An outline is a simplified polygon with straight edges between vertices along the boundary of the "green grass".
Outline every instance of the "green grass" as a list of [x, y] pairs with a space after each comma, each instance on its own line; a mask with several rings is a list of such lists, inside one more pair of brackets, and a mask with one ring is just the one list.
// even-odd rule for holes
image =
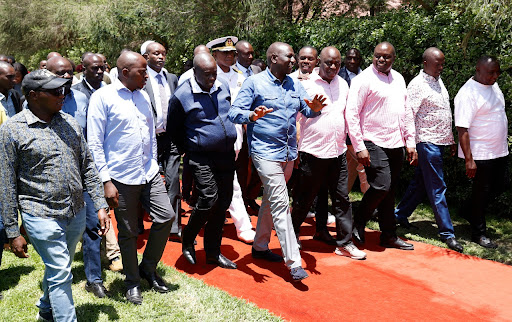
[[[512, 221], [507, 218], [496, 217], [491, 215], [486, 215], [488, 237], [499, 244], [498, 249], [490, 249], [484, 248], [471, 241], [471, 232], [469, 223], [464, 219], [458, 216], [454, 209], [450, 209], [450, 212], [456, 237], [464, 248], [464, 254], [470, 255], [503, 263], [508, 265], [512, 265]], [[398, 227], [397, 234], [408, 239], [447, 248], [446, 244], [439, 239], [437, 226], [430, 205], [420, 204], [409, 219], [409, 221], [420, 228], [419, 230], [409, 230]], [[363, 195], [358, 192], [350, 192], [350, 198], [356, 208]], [[366, 226], [371, 229], [379, 230], [378, 222], [370, 221]]]
[[[281, 319], [245, 300], [234, 297], [223, 291], [207, 285], [202, 282], [163, 264], [159, 264], [158, 271], [172, 289], [171, 293], [161, 294], [149, 290], [146, 282], [142, 281], [143, 297], [143, 306], [137, 306], [125, 301], [124, 296], [124, 275], [105, 270], [103, 277], [107, 288], [112, 294], [111, 298], [98, 299], [84, 290], [85, 276], [81, 252], [77, 252], [72, 266], [73, 278], [72, 292], [79, 321], [219, 321], [281, 321]], [[31, 245], [29, 245], [29, 259], [18, 259], [10, 251], [4, 251], [0, 276], [0, 291], [4, 297], [0, 304], [0, 321], [34, 321], [38, 311], [35, 304], [42, 293], [41, 288], [44, 266], [40, 258]]]

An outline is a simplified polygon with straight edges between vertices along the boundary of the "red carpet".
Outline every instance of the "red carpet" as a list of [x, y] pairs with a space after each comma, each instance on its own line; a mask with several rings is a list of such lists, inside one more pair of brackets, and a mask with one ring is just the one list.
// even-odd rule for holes
[[[292, 283], [287, 269], [283, 263], [276, 264], [254, 259], [250, 256], [251, 246], [237, 240], [234, 226], [229, 219], [225, 226], [221, 253], [238, 264], [238, 270], [228, 270], [205, 264], [205, 256], [202, 237], [198, 235], [196, 248], [198, 265], [191, 265], [181, 256], [181, 244], [168, 242], [163, 258], [163, 262], [236, 296], [243, 298], [287, 320], [298, 321], [339, 321], [343, 320], [416, 321], [422, 320], [435, 321], [457, 320], [462, 321], [497, 321], [512, 320], [512, 267], [494, 262], [460, 254], [450, 250], [415, 242], [415, 251], [403, 251], [378, 247], [379, 232], [367, 231], [367, 260], [359, 261], [335, 255], [334, 248], [312, 239], [313, 228], [309, 220], [303, 225], [302, 250], [303, 266], [311, 277], [300, 283]], [[277, 237], [273, 235], [270, 248], [281, 255]], [[144, 247], [148, 232], [139, 239], [140, 252]], [[251, 217], [255, 227], [256, 217]], [[146, 228], [150, 227], [150, 222], [145, 222]]]

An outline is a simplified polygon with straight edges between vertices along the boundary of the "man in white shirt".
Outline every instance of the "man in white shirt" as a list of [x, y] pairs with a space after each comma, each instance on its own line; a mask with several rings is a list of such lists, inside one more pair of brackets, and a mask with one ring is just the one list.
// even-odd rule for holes
[[485, 209], [491, 196], [503, 191], [508, 155], [509, 154], [507, 140], [508, 122], [505, 111], [505, 103], [504, 96], [496, 82], [500, 74], [500, 63], [493, 57], [483, 56], [477, 62], [475, 75], [467, 81], [459, 91], [454, 101], [455, 107], [455, 124], [457, 128], [459, 139], [458, 157], [465, 159], [466, 175], [473, 180], [472, 193], [466, 202], [461, 215], [466, 217], [471, 224], [472, 234], [472, 241], [486, 248], [497, 248], [497, 244], [487, 237], [486, 230]]
[[[172, 222], [175, 216], [160, 175], [157, 160], [157, 152], [154, 119], [149, 98], [145, 91], [141, 91], [147, 80], [147, 63], [143, 56], [133, 52], [125, 52], [118, 58], [119, 81], [99, 89], [91, 96], [87, 120], [87, 132], [88, 142], [104, 187], [106, 200], [110, 207], [114, 208], [119, 232], [118, 236], [120, 245], [127, 290], [126, 297], [129, 302], [140, 305], [142, 301], [140, 286], [140, 277], [147, 280], [151, 288], [158, 292], [168, 292], [169, 288], [156, 272], [156, 266], [162, 256], [167, 240]], [[153, 223], [151, 228], [141, 264], [137, 267], [137, 242], [138, 232], [137, 219], [139, 202], [149, 214]]]

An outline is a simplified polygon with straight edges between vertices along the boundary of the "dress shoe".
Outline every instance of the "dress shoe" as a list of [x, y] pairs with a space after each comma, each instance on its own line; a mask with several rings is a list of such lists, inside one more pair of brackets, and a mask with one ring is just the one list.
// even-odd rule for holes
[[89, 292], [93, 293], [96, 297], [101, 298], [103, 298], [110, 295], [106, 288], [105, 287], [102, 282], [92, 283], [87, 282], [85, 286], [85, 289]]
[[247, 244], [251, 244], [254, 242], [255, 232], [254, 230], [250, 229], [248, 229], [238, 234], [238, 239]]
[[397, 216], [396, 221], [402, 228], [414, 230], [419, 230], [419, 227], [410, 223], [407, 218], [398, 218]]
[[316, 240], [321, 241], [329, 245], [336, 245], [336, 241], [330, 234], [327, 230], [323, 230], [316, 232], [312, 239]]
[[360, 244], [364, 244], [365, 242], [365, 226], [355, 226], [353, 230], [353, 236], [354, 240]]
[[114, 272], [118, 272], [123, 270], [123, 266], [121, 258], [119, 256], [111, 260], [110, 261], [109, 269]]
[[483, 247], [488, 248], [494, 249], [498, 247], [499, 246], [487, 237], [483, 235], [481, 236], [472, 238], [472, 241], [478, 244]]
[[53, 322], [54, 320], [53, 315], [51, 310], [46, 312], [40, 311], [39, 311], [36, 317], [37, 322], [38, 321], [49, 322]]
[[191, 246], [183, 246], [182, 251], [183, 254], [187, 261], [191, 264], [196, 264], [196, 256], [194, 247], [193, 245]]
[[453, 237], [449, 238], [448, 238], [445, 240], [444, 241], [450, 249], [454, 250], [461, 253], [463, 252], [463, 246]]
[[258, 251], [253, 248], [252, 249], [252, 257], [256, 259], [263, 259], [267, 261], [274, 262], [281, 262], [283, 261], [283, 257], [270, 251], [269, 249], [262, 251]]
[[170, 291], [169, 289], [163, 280], [156, 272], [156, 271], [152, 273], [149, 273], [145, 271], [139, 266], [139, 273], [140, 277], [146, 280], [151, 288], [156, 291], [160, 293], [166, 293]]
[[168, 240], [174, 242], [181, 243], [182, 241], [181, 232], [177, 233], [170, 233]]
[[131, 288], [126, 292], [126, 299], [130, 302], [136, 305], [141, 305], [142, 303], [142, 297], [141, 293], [140, 286], [135, 286]]
[[414, 250], [414, 245], [408, 243], [397, 237], [394, 237], [387, 240], [381, 240], [380, 244], [382, 247], [389, 248], [395, 248], [403, 250]]
[[208, 257], [207, 255], [206, 262], [209, 264], [213, 264], [217, 265], [222, 268], [231, 269], [237, 269], [237, 265], [233, 262], [220, 253], [217, 257]]

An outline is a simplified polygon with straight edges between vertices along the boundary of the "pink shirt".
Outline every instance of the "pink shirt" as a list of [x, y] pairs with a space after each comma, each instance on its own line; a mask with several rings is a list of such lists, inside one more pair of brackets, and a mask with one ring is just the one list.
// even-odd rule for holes
[[405, 82], [401, 74], [392, 69], [387, 75], [377, 71], [372, 64], [353, 79], [349, 92], [345, 115], [351, 140], [356, 153], [366, 149], [363, 141], [370, 141], [383, 148], [415, 147], [415, 126], [411, 110], [405, 107], [407, 92]]
[[318, 68], [315, 69], [308, 79], [300, 82], [312, 99], [315, 95], [323, 95], [326, 99], [325, 104], [327, 104], [322, 110], [320, 116], [313, 118], [307, 118], [298, 112], [297, 120], [299, 124], [300, 136], [298, 144], [299, 151], [305, 152], [322, 159], [335, 158], [344, 153], [347, 149], [345, 141], [346, 139], [346, 128], [344, 115], [349, 88], [346, 82], [340, 77], [336, 75], [334, 79], [329, 83], [322, 79], [318, 73]]

